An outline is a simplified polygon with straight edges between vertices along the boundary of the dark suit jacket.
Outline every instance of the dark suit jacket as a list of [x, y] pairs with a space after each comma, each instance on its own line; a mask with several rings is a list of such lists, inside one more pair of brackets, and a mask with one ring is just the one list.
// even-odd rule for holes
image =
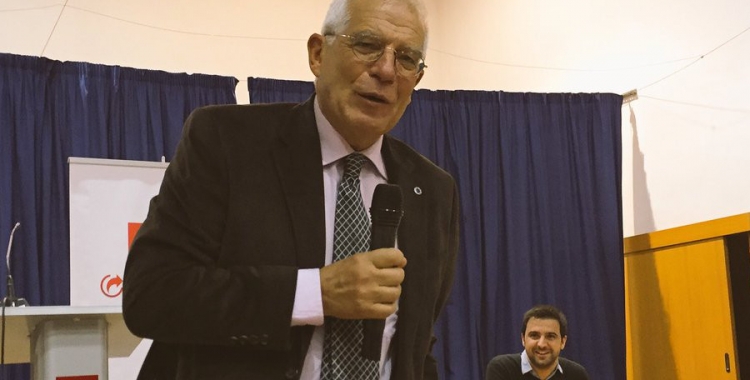
[[[124, 319], [133, 334], [155, 340], [141, 372], [140, 379], [273, 379], [298, 378], [314, 327], [290, 327], [297, 273], [299, 268], [316, 268], [324, 266], [325, 226], [321, 154], [311, 98], [307, 103], [239, 106], [211, 106], [196, 110], [188, 119], [175, 157], [167, 169], [159, 194], [151, 201], [148, 216], [132, 244], [125, 270], [123, 304]], [[394, 339], [392, 379], [437, 379], [435, 362], [430, 353], [433, 342], [433, 323], [444, 306], [452, 283], [458, 243], [458, 196], [451, 176], [396, 139], [385, 136], [382, 151], [389, 180], [402, 188], [404, 213], [398, 234], [398, 244], [408, 260]]]

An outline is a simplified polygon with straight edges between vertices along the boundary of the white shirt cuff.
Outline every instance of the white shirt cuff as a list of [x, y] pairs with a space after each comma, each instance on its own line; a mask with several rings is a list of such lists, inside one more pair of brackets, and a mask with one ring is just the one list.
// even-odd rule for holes
[[313, 269], [302, 269], [298, 270], [296, 290], [292, 316], [292, 326], [307, 325], [322, 326], [324, 323], [324, 319], [321, 290], [320, 285], [320, 269], [315, 268]]

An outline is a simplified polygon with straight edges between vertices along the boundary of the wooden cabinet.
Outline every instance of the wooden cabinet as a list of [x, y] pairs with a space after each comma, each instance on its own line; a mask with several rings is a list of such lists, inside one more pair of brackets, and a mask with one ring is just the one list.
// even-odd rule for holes
[[750, 320], [750, 252], [748, 247], [750, 227], [750, 213], [641, 235], [625, 239], [625, 261], [627, 372], [629, 380], [739, 379], [742, 367], [750, 374], [748, 339]]

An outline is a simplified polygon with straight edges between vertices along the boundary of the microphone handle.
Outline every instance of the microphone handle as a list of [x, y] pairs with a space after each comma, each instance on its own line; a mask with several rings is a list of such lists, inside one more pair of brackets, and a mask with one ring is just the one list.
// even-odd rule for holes
[[391, 248], [395, 247], [396, 238], [397, 232], [397, 225], [391, 225], [373, 224], [371, 231], [371, 240], [369, 250], [374, 250], [382, 248]]
[[[372, 360], [379, 361], [381, 356], [382, 337], [385, 326], [385, 319], [369, 319], [363, 321], [363, 328], [362, 357]], [[371, 237], [370, 250], [395, 247], [398, 223], [377, 223], [374, 217], [371, 232]]]

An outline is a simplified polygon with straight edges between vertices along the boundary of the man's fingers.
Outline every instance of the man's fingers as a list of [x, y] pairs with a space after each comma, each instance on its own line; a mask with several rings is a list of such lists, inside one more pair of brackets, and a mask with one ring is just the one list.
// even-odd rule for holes
[[324, 314], [346, 319], [382, 319], [395, 312], [397, 303], [401, 293], [401, 285], [405, 277], [404, 267], [406, 260], [402, 252], [394, 248], [388, 248], [359, 253], [320, 269], [321, 289]]
[[372, 305], [372, 311], [370, 315], [365, 319], [384, 319], [396, 312], [397, 308], [396, 303], [388, 303], [390, 304], [382, 303]]
[[403, 254], [400, 250], [393, 248], [385, 248], [367, 252], [367, 254], [373, 264], [378, 268], [394, 268], [392, 267], [403, 268], [407, 262]]
[[378, 288], [377, 294], [373, 300], [374, 303], [381, 304], [395, 304], [399, 298], [401, 294], [401, 286], [390, 286], [386, 287], [382, 286]]
[[374, 275], [374, 278], [378, 285], [383, 286], [396, 286], [400, 285], [403, 281], [405, 277], [405, 271], [401, 268], [395, 267], [393, 268], [386, 268], [378, 269]]

